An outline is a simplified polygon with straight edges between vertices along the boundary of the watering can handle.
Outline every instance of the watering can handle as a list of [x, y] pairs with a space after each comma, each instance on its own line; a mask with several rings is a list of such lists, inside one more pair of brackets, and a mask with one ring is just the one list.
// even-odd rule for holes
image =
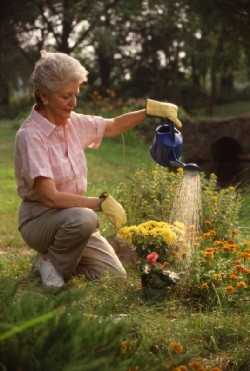
[[168, 122], [170, 130], [170, 135], [173, 146], [175, 143], [175, 130], [174, 123], [172, 121], [168, 120]]

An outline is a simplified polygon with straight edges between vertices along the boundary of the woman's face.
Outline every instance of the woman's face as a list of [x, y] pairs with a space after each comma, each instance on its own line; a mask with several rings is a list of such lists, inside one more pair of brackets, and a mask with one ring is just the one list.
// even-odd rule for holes
[[46, 117], [50, 121], [56, 125], [65, 124], [70, 116], [72, 110], [76, 107], [77, 103], [77, 97], [79, 93], [79, 82], [72, 81], [64, 85], [59, 89], [55, 92], [51, 93], [45, 97], [47, 104], [44, 109]]

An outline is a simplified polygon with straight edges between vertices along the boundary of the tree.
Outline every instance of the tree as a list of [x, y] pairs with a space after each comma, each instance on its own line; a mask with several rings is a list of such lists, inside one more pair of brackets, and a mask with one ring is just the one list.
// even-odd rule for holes
[[[195, 19], [196, 26], [199, 33], [199, 38], [194, 44], [191, 40], [191, 46], [189, 49], [189, 57], [192, 61], [191, 65], [197, 68], [191, 72], [197, 74], [197, 69], [203, 71], [202, 76], [209, 74], [210, 78], [208, 101], [208, 114], [212, 116], [214, 106], [217, 101], [219, 92], [220, 82], [235, 75], [242, 66], [242, 54], [246, 54], [249, 49], [249, 38], [250, 24], [249, 20], [250, 8], [250, 4], [248, 0], [241, 0], [237, 1], [231, 0], [208, 0], [201, 6], [199, 0], [187, 0], [189, 19]], [[193, 47], [197, 47], [198, 52], [194, 51]]]
[[[208, 112], [212, 115], [214, 105], [219, 97], [221, 86], [232, 84], [235, 74], [249, 66], [250, 56], [249, 21], [250, 5], [249, 0], [208, 0], [201, 7], [199, 0], [154, 0], [140, 0], [135, 4], [134, 0], [98, 0], [91, 2], [84, 0], [76, 0], [72, 3], [67, 0], [23, 0], [23, 2], [2, 0], [1, 25], [1, 82], [4, 87], [0, 97], [1, 104], [9, 102], [9, 91], [17, 86], [20, 81], [29, 83], [34, 63], [39, 57], [40, 50], [44, 48], [63, 52], [76, 56], [90, 72], [89, 77], [92, 84], [100, 88], [103, 95], [110, 88], [114, 88], [124, 96], [151, 96], [165, 100], [172, 100], [178, 104], [193, 105], [197, 98], [208, 88]], [[184, 91], [187, 87], [192, 99], [185, 103]]]

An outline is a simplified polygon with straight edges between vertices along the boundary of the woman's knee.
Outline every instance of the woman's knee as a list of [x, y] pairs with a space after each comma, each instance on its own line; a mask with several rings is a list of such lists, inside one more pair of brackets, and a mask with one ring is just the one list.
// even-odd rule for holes
[[71, 213], [70, 217], [67, 218], [67, 226], [71, 227], [72, 232], [77, 232], [78, 236], [79, 235], [81, 234], [83, 238], [92, 234], [95, 232], [99, 225], [99, 221], [97, 216], [95, 212], [93, 210], [85, 208], [73, 208], [72, 210], [71, 208]]

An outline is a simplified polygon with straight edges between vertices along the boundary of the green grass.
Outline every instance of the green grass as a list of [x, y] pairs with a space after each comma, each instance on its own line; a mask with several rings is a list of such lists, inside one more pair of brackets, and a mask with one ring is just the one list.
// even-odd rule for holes
[[[213, 116], [216, 118], [221, 118], [235, 116], [246, 115], [250, 115], [250, 102], [246, 100], [247, 101], [239, 101], [231, 103], [218, 105], [215, 107]], [[205, 114], [206, 116], [206, 111], [203, 107], [202, 109], [198, 109], [193, 111], [191, 114], [192, 117], [204, 117]]]
[[[17, 230], [17, 209], [20, 201], [16, 193], [13, 166], [13, 148], [15, 131], [10, 123], [0, 122], [0, 221], [0, 334], [0, 368], [4, 370], [77, 370], [120, 370], [170, 370], [174, 364], [187, 364], [189, 358], [199, 360], [208, 371], [211, 367], [221, 367], [224, 371], [250, 370], [249, 350], [250, 346], [249, 319], [249, 301], [226, 306], [211, 303], [209, 307], [202, 307], [199, 301], [186, 295], [185, 299], [172, 289], [166, 302], [152, 304], [144, 301], [141, 292], [140, 277], [135, 268], [127, 267], [128, 279], [124, 283], [106, 277], [99, 282], [88, 282], [83, 278], [73, 278], [62, 291], [44, 289], [39, 278], [29, 275], [30, 267], [34, 254], [23, 242]], [[105, 190], [113, 191], [118, 183], [134, 173], [136, 169], [143, 167], [148, 168], [152, 162], [147, 146], [133, 136], [123, 138], [106, 140], [98, 151], [87, 151], [89, 171], [89, 185], [88, 194], [96, 195]], [[250, 205], [249, 193], [246, 193], [244, 207], [242, 211], [242, 225], [249, 223]], [[174, 353], [169, 347], [170, 342], [180, 342], [183, 346], [183, 353]], [[123, 320], [117, 322], [113, 319], [121, 313], [126, 315]]]

